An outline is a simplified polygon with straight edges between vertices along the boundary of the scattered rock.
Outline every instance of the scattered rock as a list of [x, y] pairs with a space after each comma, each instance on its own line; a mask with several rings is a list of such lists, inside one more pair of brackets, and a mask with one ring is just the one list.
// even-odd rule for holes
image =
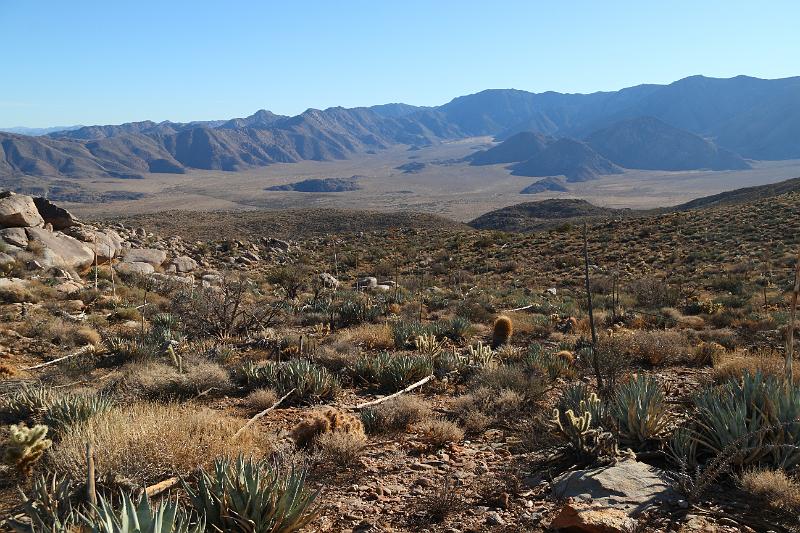
[[190, 257], [185, 255], [183, 256], [176, 257], [171, 261], [170, 265], [175, 267], [175, 272], [180, 273], [186, 273], [194, 271], [198, 266], [197, 262]]
[[28, 238], [24, 228], [18, 227], [14, 227], [12, 228], [7, 228], [0, 230], [0, 238], [6, 243], [23, 249], [27, 247], [28, 243]]
[[29, 227], [25, 230], [29, 240], [39, 243], [41, 250], [37, 260], [44, 268], [55, 267], [62, 267], [82, 271], [88, 269], [94, 262], [94, 253], [89, 247], [72, 237], [59, 232], [51, 232], [39, 227]]
[[628, 516], [626, 512], [620, 509], [600, 506], [594, 506], [590, 504], [566, 504], [550, 524], [550, 529], [562, 529], [590, 533], [625, 533], [636, 530], [636, 521]]
[[319, 278], [325, 288], [333, 289], [337, 289], [339, 285], [339, 281], [335, 277], [329, 273], [324, 272], [319, 275]]
[[135, 274], [142, 275], [147, 275], [152, 274], [156, 271], [152, 264], [144, 262], [121, 262], [114, 266], [115, 270], [122, 274], [135, 275]]
[[54, 230], [63, 230], [71, 227], [77, 222], [69, 211], [50, 202], [47, 198], [35, 197], [33, 201], [38, 212], [45, 222], [51, 224]]
[[133, 249], [133, 248], [126, 251], [124, 255], [123, 261], [127, 263], [147, 263], [155, 267], [160, 267], [167, 259], [166, 251], [149, 248], [141, 248]]
[[376, 277], [366, 277], [356, 282], [355, 288], [360, 289], [372, 289], [378, 286], [378, 281]]

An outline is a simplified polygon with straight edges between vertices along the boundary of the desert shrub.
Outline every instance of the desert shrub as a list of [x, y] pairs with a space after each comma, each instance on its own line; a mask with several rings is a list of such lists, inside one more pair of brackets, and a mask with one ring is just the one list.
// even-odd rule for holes
[[693, 363], [699, 366], [712, 366], [717, 364], [722, 361], [726, 352], [725, 348], [720, 344], [713, 342], [702, 342], [693, 349], [692, 358]]
[[321, 434], [316, 440], [316, 454], [319, 461], [326, 463], [332, 463], [341, 466], [353, 465], [361, 456], [366, 444], [366, 437], [363, 432], [359, 434], [350, 432], [335, 431]]
[[364, 434], [363, 424], [360, 419], [348, 413], [332, 408], [321, 408], [313, 411], [292, 429], [291, 436], [298, 447], [313, 447], [317, 438], [324, 433], [336, 432], [349, 433], [362, 438]]
[[427, 445], [434, 448], [439, 448], [452, 442], [457, 442], [463, 440], [464, 436], [464, 431], [454, 422], [444, 419], [426, 419], [414, 425], [414, 430], [422, 441]]
[[91, 443], [94, 448], [98, 475], [118, 475], [140, 485], [148, 485], [175, 475], [187, 475], [200, 466], [209, 466], [215, 457], [240, 453], [253, 454], [269, 452], [272, 446], [270, 436], [252, 427], [245, 430], [236, 438], [231, 437], [245, 424], [244, 420], [192, 405], [138, 403], [115, 408], [108, 412], [91, 418], [84, 424], [68, 427], [47, 458], [51, 470], [81, 480], [86, 472], [86, 444]]
[[[618, 336], [599, 336], [598, 341], [594, 349], [600, 374], [602, 378], [605, 391], [612, 391], [624, 373], [632, 367], [634, 361], [634, 357], [630, 349], [630, 345], [624, 337]], [[590, 371], [594, 374], [593, 362], [595, 354], [593, 354], [591, 347], [585, 347], [581, 349], [580, 360], [584, 366], [586, 371]]]
[[685, 360], [689, 349], [687, 340], [681, 333], [673, 331], [636, 331], [631, 335], [633, 354], [639, 360], [653, 365], [672, 364]]
[[472, 388], [484, 387], [496, 392], [507, 390], [514, 391], [524, 398], [529, 403], [539, 400], [546, 389], [545, 381], [539, 376], [527, 370], [522, 365], [498, 365], [484, 367], [469, 382]]
[[303, 288], [308, 284], [309, 272], [307, 268], [301, 265], [292, 265], [290, 266], [280, 266], [269, 272], [266, 279], [270, 283], [283, 289], [289, 299], [295, 299]]
[[29, 302], [32, 303], [37, 303], [40, 299], [26, 288], [18, 285], [10, 285], [0, 288], [0, 303], [8, 304]]
[[58, 399], [48, 407], [44, 417], [44, 423], [57, 432], [62, 432], [72, 426], [85, 422], [94, 416], [109, 411], [113, 406], [113, 401], [107, 396], [95, 394], [71, 394]]
[[399, 390], [433, 373], [433, 365], [430, 357], [397, 353], [383, 352], [377, 355], [365, 354], [356, 360], [353, 369], [354, 378], [360, 383], [383, 390]]
[[268, 387], [274, 389], [281, 397], [293, 390], [291, 397], [287, 401], [314, 403], [318, 403], [330, 400], [336, 397], [340, 391], [341, 385], [338, 379], [325, 368], [314, 364], [303, 358], [280, 363], [270, 362], [260, 365], [248, 362], [240, 369], [239, 374], [242, 381], [249, 387], [258, 388]]
[[795, 479], [788, 476], [784, 470], [777, 470], [753, 468], [745, 471], [739, 479], [742, 490], [773, 507], [796, 513], [800, 508], [800, 483]]
[[257, 389], [249, 393], [245, 399], [245, 403], [248, 408], [256, 412], [260, 412], [274, 405], [279, 398], [277, 394], [274, 390], [266, 388]]
[[[777, 352], [765, 350], [753, 353], [739, 352], [717, 361], [714, 365], [712, 375], [715, 383], [723, 383], [731, 379], [739, 379], [747, 373], [754, 375], [759, 372], [765, 376], [783, 379], [785, 375], [785, 356]], [[795, 382], [800, 381], [800, 375], [795, 374]]]
[[629, 444], [637, 448], [641, 448], [663, 437], [671, 421], [661, 384], [656, 378], [640, 374], [618, 386], [614, 396], [610, 411], [616, 422], [621, 442]]
[[670, 287], [666, 281], [653, 278], [645, 278], [632, 281], [629, 289], [635, 300], [637, 306], [646, 309], [655, 309], [665, 307], [675, 307], [679, 300], [680, 294], [678, 288]]
[[131, 363], [126, 367], [123, 382], [124, 389], [133, 395], [145, 399], [168, 400], [192, 397], [209, 390], [226, 391], [230, 388], [231, 384], [228, 372], [216, 363], [202, 361], [196, 364], [190, 365], [182, 371], [173, 365], [169, 365], [153, 361], [149, 361], [141, 363]]
[[292, 533], [300, 530], [316, 518], [319, 510], [313, 505], [318, 493], [313, 493], [305, 486], [306, 470], [297, 470], [293, 467], [289, 470], [277, 464], [240, 457], [235, 460], [219, 459], [214, 462], [212, 473], [202, 472], [196, 489], [184, 483], [192, 507], [200, 514], [206, 516], [208, 530], [235, 533]]
[[552, 380], [560, 378], [575, 378], [577, 375], [577, 368], [573, 363], [571, 355], [568, 358], [563, 352], [555, 352], [543, 349], [541, 345], [535, 343], [530, 345], [523, 360], [523, 364], [534, 372], [547, 376]]
[[219, 287], [209, 287], [192, 290], [181, 289], [173, 296], [171, 310], [178, 317], [188, 333], [195, 337], [215, 337], [223, 339], [256, 332], [273, 325], [283, 307], [283, 302], [271, 302], [265, 297], [258, 294], [252, 283], [245, 280], [224, 279]]
[[424, 399], [412, 394], [405, 394], [373, 407], [362, 410], [361, 419], [365, 429], [369, 433], [378, 433], [386, 431], [404, 431], [416, 423], [431, 417], [433, 412], [430, 406]]
[[687, 429], [696, 445], [698, 458], [714, 456], [731, 447], [736, 453], [730, 462], [738, 466], [767, 465], [791, 468], [800, 463], [800, 388], [795, 385], [785, 387], [782, 380], [759, 373], [753, 374], [746, 373], [743, 378], [729, 380], [719, 386], [705, 389], [695, 399], [695, 412]]
[[140, 321], [142, 317], [141, 312], [135, 307], [117, 307], [111, 312], [107, 318], [108, 322], [112, 323], [115, 322], [136, 321]]
[[98, 345], [102, 342], [99, 333], [89, 326], [64, 320], [60, 318], [47, 317], [47, 318], [34, 319], [26, 324], [22, 331], [26, 336], [35, 337], [49, 342], [55, 345], [66, 348], [89, 345]]
[[350, 343], [351, 345], [362, 346], [367, 349], [391, 349], [394, 345], [394, 339], [392, 333], [392, 329], [386, 324], [362, 324], [355, 327], [345, 330], [339, 338], [337, 342]]

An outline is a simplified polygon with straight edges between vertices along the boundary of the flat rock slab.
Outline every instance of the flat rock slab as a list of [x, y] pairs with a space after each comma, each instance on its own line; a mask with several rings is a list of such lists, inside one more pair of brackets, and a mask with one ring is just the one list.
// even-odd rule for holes
[[571, 498], [577, 501], [599, 506], [622, 510], [631, 515], [635, 514], [650, 506], [665, 501], [676, 500], [678, 496], [660, 469], [634, 460], [625, 460], [615, 465], [566, 473], [555, 480], [552, 491], [556, 498]]
[[126, 251], [123, 260], [127, 263], [148, 263], [155, 267], [159, 267], [167, 260], [167, 255], [165, 251], [161, 250], [145, 248], [135, 249], [131, 248]]
[[40, 243], [43, 248], [41, 257], [37, 259], [46, 267], [62, 267], [80, 270], [88, 269], [93, 264], [95, 256], [91, 249], [76, 239], [60, 232], [52, 232], [42, 228], [26, 228], [26, 233], [29, 240]]

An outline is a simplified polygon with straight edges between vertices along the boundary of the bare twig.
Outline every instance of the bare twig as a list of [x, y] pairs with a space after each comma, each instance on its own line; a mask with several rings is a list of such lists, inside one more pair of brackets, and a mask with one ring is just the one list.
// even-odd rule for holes
[[86, 345], [81, 348], [77, 351], [71, 354], [66, 355], [47, 362], [29, 367], [23, 368], [23, 370], [32, 370], [41, 368], [49, 366], [70, 358], [85, 354], [91, 352], [95, 347], [91, 345]]
[[375, 400], [357, 405], [351, 408], [356, 410], [377, 405], [415, 389], [420, 387], [429, 381], [435, 376], [429, 375], [421, 380], [397, 392], [385, 397]]
[[97, 504], [97, 498], [95, 482], [96, 475], [95, 474], [95, 464], [93, 447], [91, 443], [87, 441], [86, 448], [87, 474], [87, 485], [86, 483], [87, 498], [93, 509]]
[[274, 404], [268, 408], [260, 412], [254, 416], [243, 426], [234, 434], [233, 439], [237, 438], [245, 429], [251, 425], [257, 420], [276, 408], [296, 390], [294, 388], [291, 390], [278, 400]]
[[180, 482], [180, 477], [172, 477], [147, 487], [145, 487], [144, 492], [147, 497], [150, 498], [154, 497], [175, 486]]

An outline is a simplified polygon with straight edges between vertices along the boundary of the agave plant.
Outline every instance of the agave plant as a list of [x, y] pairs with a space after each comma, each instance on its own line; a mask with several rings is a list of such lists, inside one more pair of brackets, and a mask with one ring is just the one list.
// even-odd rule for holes
[[245, 363], [238, 373], [245, 384], [250, 387], [268, 387], [283, 395], [294, 389], [291, 401], [302, 401], [312, 403], [317, 403], [332, 399], [338, 394], [341, 388], [339, 380], [325, 368], [304, 359], [297, 359], [281, 363], [271, 362], [261, 365], [257, 365], [251, 362]]
[[20, 421], [38, 417], [44, 413], [57, 399], [57, 395], [51, 388], [41, 385], [30, 385], [26, 384], [17, 390], [5, 399], [2, 404], [2, 411], [15, 421]]
[[[592, 393], [586, 385], [582, 383], [578, 383], [566, 387], [558, 401], [556, 406], [559, 412], [563, 414], [570, 410], [578, 414], [585, 412], [589, 412], [590, 416], [590, 428], [594, 429], [605, 426], [608, 419], [608, 409], [605, 403], [597, 400], [596, 394]], [[562, 417], [562, 423], [568, 421]]]
[[621, 441], [636, 447], [641, 447], [664, 435], [671, 420], [661, 385], [655, 377], [639, 374], [634, 378], [620, 385], [617, 389], [611, 405], [611, 414], [617, 423]]
[[122, 508], [117, 511], [109, 501], [101, 497], [99, 503], [94, 510], [93, 516], [81, 515], [81, 519], [84, 523], [87, 529], [95, 533], [202, 533], [205, 528], [205, 521], [201, 519], [192, 524], [177, 502], [166, 502], [154, 508], [146, 496], [141, 497], [136, 504], [128, 494], [123, 492], [121, 500]]
[[68, 395], [54, 402], [47, 410], [44, 417], [45, 423], [56, 431], [62, 430], [68, 427], [84, 422], [94, 415], [109, 411], [113, 406], [113, 402], [109, 397], [101, 395]]
[[35, 479], [29, 494], [21, 493], [23, 501], [23, 511], [30, 523], [21, 522], [16, 516], [6, 523], [13, 530], [20, 533], [48, 532], [55, 533], [68, 532], [73, 530], [78, 518], [73, 505], [76, 489], [75, 485], [69, 478], [60, 478], [55, 474], [49, 477], [41, 476]]
[[215, 461], [213, 474], [202, 471], [196, 490], [183, 483], [191, 504], [198, 513], [205, 516], [210, 530], [234, 533], [291, 533], [299, 530], [313, 521], [319, 512], [313, 505], [318, 493], [309, 491], [305, 486], [306, 471], [293, 469], [286, 471], [265, 461], [256, 461], [239, 456], [235, 461], [223, 458]]
[[732, 379], [718, 387], [705, 390], [695, 400], [697, 413], [693, 427], [694, 437], [697, 441], [697, 450], [700, 455], [716, 455], [734, 445], [739, 451], [731, 462], [740, 466], [766, 463], [772, 466], [790, 468], [800, 464], [800, 386], [785, 386], [783, 382], [775, 377], [765, 377], [761, 372], [754, 374], [746, 373], [741, 380]]
[[377, 355], [364, 354], [355, 363], [353, 369], [354, 375], [363, 382], [377, 388], [389, 390], [397, 390], [413, 383], [431, 374], [434, 368], [431, 358], [424, 356], [384, 352]]

